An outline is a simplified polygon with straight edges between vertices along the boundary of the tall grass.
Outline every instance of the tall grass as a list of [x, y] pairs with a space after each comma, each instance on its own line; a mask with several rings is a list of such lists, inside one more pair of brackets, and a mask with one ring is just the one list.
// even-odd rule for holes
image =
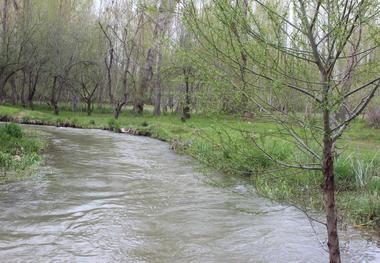
[[19, 125], [13, 124], [4, 124], [0, 126], [0, 168], [2, 177], [12, 174], [17, 173], [21, 173], [35, 165], [41, 161], [40, 151], [42, 150], [44, 145], [41, 141], [25, 136], [24, 132]]

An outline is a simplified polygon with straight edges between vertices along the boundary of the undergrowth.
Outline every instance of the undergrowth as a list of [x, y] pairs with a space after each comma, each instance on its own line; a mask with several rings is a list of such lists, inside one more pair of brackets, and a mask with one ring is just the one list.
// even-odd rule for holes
[[6, 124], [0, 125], [0, 173], [1, 177], [18, 176], [24, 172], [28, 171], [35, 166], [41, 161], [41, 157], [40, 153], [44, 146], [44, 144], [39, 140], [35, 138], [29, 138], [32, 136], [27, 136], [20, 126], [15, 124], [9, 123], [11, 124]]

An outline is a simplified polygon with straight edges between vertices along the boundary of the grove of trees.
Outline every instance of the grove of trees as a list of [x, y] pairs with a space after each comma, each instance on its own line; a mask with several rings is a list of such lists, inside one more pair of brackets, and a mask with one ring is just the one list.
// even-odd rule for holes
[[158, 115], [171, 111], [179, 112], [184, 120], [193, 112], [221, 113], [237, 116], [261, 116], [280, 126], [286, 137], [304, 157], [290, 162], [284, 162], [275, 157], [261, 140], [251, 135], [252, 143], [272, 161], [284, 167], [322, 172], [330, 262], [340, 262], [340, 256], [335, 199], [334, 160], [338, 154], [336, 144], [350, 123], [365, 112], [372, 100], [376, 101], [380, 84], [380, 66], [379, 53], [380, 29], [379, 20], [380, 2], [376, 0], [211, 0], [204, 1], [190, 0], [79, 0], [1, 0], [0, 59], [0, 102], [31, 108], [37, 103], [48, 105], [57, 116], [63, 104], [69, 105], [73, 112], [84, 109], [90, 116], [95, 108], [110, 107], [115, 118], [121, 118], [123, 110], [130, 104], [136, 114], [143, 114], [145, 105], [153, 105], [152, 114]]

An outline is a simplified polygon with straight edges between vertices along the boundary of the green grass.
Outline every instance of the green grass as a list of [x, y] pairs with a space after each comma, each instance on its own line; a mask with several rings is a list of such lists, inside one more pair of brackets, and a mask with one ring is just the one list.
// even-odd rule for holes
[[[271, 162], [254, 144], [249, 136], [253, 136], [261, 141], [270, 154], [283, 161], [304, 161], [306, 156], [285, 140], [287, 135], [279, 134], [277, 125], [258, 118], [251, 122], [243, 121], [240, 117], [217, 115], [192, 115], [192, 118], [184, 123], [180, 119], [178, 114], [171, 113], [157, 117], [153, 117], [149, 108], [140, 116], [135, 116], [130, 108], [124, 111], [118, 120], [113, 119], [110, 108], [95, 109], [91, 117], [84, 111], [72, 113], [68, 107], [63, 107], [59, 116], [53, 115], [45, 105], [37, 105], [33, 111], [16, 107], [0, 106], [0, 116], [11, 116], [18, 121], [27, 120], [40, 120], [46, 124], [63, 126], [67, 125], [85, 128], [95, 128], [115, 130], [122, 128], [129, 128], [137, 130], [156, 138], [170, 142], [175, 150], [183, 152], [194, 157], [208, 166], [225, 174], [244, 177], [249, 179], [261, 195], [277, 200], [294, 203], [316, 210], [323, 210], [323, 200], [320, 186], [323, 181], [321, 174], [316, 172], [307, 172], [290, 169], [284, 169]], [[337, 201], [341, 217], [353, 224], [375, 227], [380, 227], [380, 134], [379, 130], [368, 128], [363, 120], [353, 123], [337, 146], [342, 147], [342, 154], [336, 161], [335, 170], [337, 181]], [[242, 129], [249, 133], [241, 133]]]
[[2, 180], [10, 180], [25, 176], [31, 172], [37, 167], [41, 160], [41, 156], [40, 153], [44, 147], [43, 142], [30, 132], [24, 131], [19, 125], [13, 124], [2, 124], [0, 127], [0, 175]]

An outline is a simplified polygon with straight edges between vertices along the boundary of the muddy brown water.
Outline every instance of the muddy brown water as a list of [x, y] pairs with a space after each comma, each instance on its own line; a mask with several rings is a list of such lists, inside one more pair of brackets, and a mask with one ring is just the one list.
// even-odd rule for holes
[[[33, 177], [19, 181], [0, 185], [0, 262], [327, 262], [328, 257], [320, 242], [324, 242], [325, 230], [316, 224], [314, 230], [306, 216], [295, 208], [271, 202], [254, 194], [246, 182], [240, 179], [231, 179], [222, 187], [214, 185], [215, 180], [228, 180], [219, 174], [205, 175], [194, 161], [172, 152], [167, 144], [153, 139], [112, 133], [106, 131], [34, 127], [47, 133], [50, 143], [46, 156], [46, 165]], [[380, 262], [380, 243], [351, 229], [341, 231], [343, 262]]]

